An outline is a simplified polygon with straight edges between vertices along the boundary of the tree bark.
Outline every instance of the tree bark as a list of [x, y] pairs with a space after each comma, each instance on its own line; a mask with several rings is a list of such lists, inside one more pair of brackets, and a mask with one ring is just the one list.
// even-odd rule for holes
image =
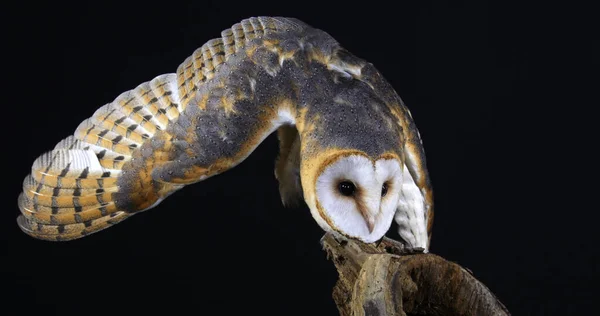
[[333, 290], [333, 296], [341, 316], [375, 315], [379, 316], [398, 315], [511, 315], [505, 307], [488, 288], [474, 277], [471, 272], [457, 264], [446, 260], [434, 254], [415, 253], [420, 250], [407, 251], [402, 244], [386, 237], [378, 244], [366, 244], [351, 240], [340, 240], [329, 233], [320, 240], [329, 258], [333, 261], [339, 274], [339, 278]]

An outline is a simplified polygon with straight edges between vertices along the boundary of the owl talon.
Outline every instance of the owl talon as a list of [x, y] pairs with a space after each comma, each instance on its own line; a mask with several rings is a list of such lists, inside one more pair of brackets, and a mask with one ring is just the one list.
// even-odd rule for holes
[[407, 254], [411, 254], [424, 253], [424, 248], [420, 247], [405, 247], [403, 250], [404, 253]]

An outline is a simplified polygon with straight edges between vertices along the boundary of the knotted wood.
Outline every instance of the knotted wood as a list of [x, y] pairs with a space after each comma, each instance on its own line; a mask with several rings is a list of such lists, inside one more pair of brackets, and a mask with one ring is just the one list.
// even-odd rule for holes
[[381, 316], [396, 315], [511, 315], [505, 307], [486, 286], [475, 278], [471, 272], [457, 264], [431, 253], [425, 254], [418, 249], [409, 251], [404, 248], [402, 244], [385, 237], [380, 244], [366, 244], [350, 240], [340, 240], [327, 233], [321, 241], [329, 259], [333, 261], [339, 274], [339, 279], [333, 290], [333, 296], [341, 316], [351, 316], [373, 315]]

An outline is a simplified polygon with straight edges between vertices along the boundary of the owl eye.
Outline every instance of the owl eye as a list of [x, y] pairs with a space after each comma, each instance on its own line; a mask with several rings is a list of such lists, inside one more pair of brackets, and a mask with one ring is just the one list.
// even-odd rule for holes
[[354, 193], [356, 189], [355, 185], [351, 182], [347, 181], [344, 181], [339, 183], [338, 189], [341, 194], [345, 196], [352, 196]]
[[388, 186], [387, 183], [384, 183], [382, 187], [381, 196], [383, 197], [387, 194], [388, 190]]

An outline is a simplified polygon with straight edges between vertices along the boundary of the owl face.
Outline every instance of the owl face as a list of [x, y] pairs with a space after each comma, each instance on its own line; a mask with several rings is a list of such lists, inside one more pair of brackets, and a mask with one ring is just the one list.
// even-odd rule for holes
[[314, 199], [313, 203], [308, 203], [314, 218], [325, 231], [333, 231], [351, 238], [355, 238], [367, 243], [374, 242], [382, 238], [389, 228], [394, 216], [400, 195], [402, 176], [401, 161], [395, 157], [390, 157], [375, 159], [359, 154], [350, 154], [328, 159], [322, 167], [320, 174], [316, 177]]

